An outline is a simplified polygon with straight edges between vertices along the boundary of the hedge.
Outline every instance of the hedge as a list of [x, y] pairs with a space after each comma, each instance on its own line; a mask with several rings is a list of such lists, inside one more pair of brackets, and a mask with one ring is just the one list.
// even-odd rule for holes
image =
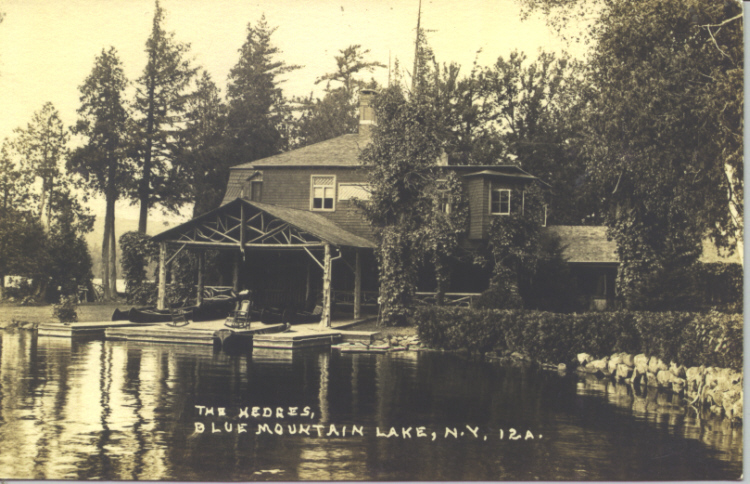
[[417, 308], [414, 316], [420, 340], [429, 346], [448, 350], [465, 349], [475, 352], [504, 351], [519, 352], [539, 361], [549, 363], [572, 362], [578, 353], [588, 353], [597, 358], [620, 352], [653, 356], [687, 366], [713, 366], [741, 370], [743, 346], [743, 319], [741, 314], [669, 312], [644, 312], [626, 311], [571, 314], [517, 310], [496, 310], [430, 306]]

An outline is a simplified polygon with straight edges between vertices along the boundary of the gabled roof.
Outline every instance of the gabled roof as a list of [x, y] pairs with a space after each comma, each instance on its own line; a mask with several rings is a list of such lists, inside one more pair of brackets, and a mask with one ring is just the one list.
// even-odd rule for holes
[[240, 169], [270, 167], [331, 166], [348, 166], [355, 167], [360, 165], [359, 157], [360, 151], [371, 141], [369, 136], [354, 134], [347, 134], [338, 137], [262, 159], [234, 166], [231, 169]]
[[[343, 229], [323, 216], [312, 212], [256, 202], [238, 198], [218, 208], [189, 221], [153, 236], [152, 240], [157, 242], [164, 241], [182, 244], [193, 247], [228, 248], [239, 247], [244, 234], [245, 247], [264, 248], [301, 248], [305, 246], [321, 246], [326, 243], [340, 247], [375, 248], [374, 243]], [[246, 220], [246, 230], [241, 229], [240, 219]]]
[[319, 238], [324, 241], [336, 246], [344, 246], [362, 248], [375, 248], [375, 244], [364, 238], [351, 233], [343, 229], [325, 217], [313, 212], [257, 202], [242, 200], [245, 203], [255, 207], [271, 215], [290, 223], [299, 229]]

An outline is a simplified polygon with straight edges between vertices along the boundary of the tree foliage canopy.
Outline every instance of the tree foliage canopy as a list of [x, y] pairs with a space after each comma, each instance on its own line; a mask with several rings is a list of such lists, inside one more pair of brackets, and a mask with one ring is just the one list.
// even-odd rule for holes
[[126, 108], [125, 91], [128, 84], [116, 50], [112, 47], [108, 50], [103, 50], [96, 59], [91, 73], [80, 87], [81, 105], [78, 110], [79, 118], [72, 132], [85, 138], [85, 144], [74, 151], [66, 164], [69, 170], [80, 175], [87, 188], [104, 195], [106, 204], [102, 250], [103, 273], [102, 277], [104, 297], [110, 300], [116, 291], [116, 272], [115, 203], [128, 187], [133, 187], [135, 175], [134, 163], [128, 155], [129, 143], [128, 131], [131, 120]]
[[731, 250], [741, 246], [743, 222], [742, 99], [743, 42], [741, 5], [731, 0], [693, 1], [661, 0], [615, 1], [572, 0], [522, 1], [527, 7], [548, 13], [554, 25], [560, 26], [573, 7], [594, 19], [585, 35], [591, 49], [587, 63], [587, 78], [592, 94], [585, 116], [583, 151], [588, 171], [602, 200], [605, 220], [617, 243], [622, 267], [618, 274], [620, 293], [630, 307], [657, 309], [670, 306], [671, 302], [654, 296], [661, 285], [685, 279], [679, 275], [700, 257], [702, 239], [708, 235], [721, 247]]
[[187, 90], [197, 71], [186, 57], [191, 45], [175, 40], [175, 34], [164, 30], [165, 13], [157, 1], [150, 35], [146, 43], [148, 59], [142, 75], [137, 81], [134, 107], [137, 114], [137, 124], [135, 149], [140, 176], [132, 196], [140, 201], [139, 231], [145, 233], [147, 227], [148, 209], [157, 205], [168, 210], [175, 211], [190, 199], [187, 170], [176, 156], [175, 137], [181, 126], [189, 94]]
[[283, 81], [280, 77], [301, 67], [288, 64], [278, 59], [281, 50], [272, 44], [271, 37], [276, 29], [269, 26], [263, 15], [255, 26], [248, 25], [246, 41], [241, 48], [238, 63], [230, 70], [227, 90], [228, 110], [228, 139], [232, 150], [235, 163], [247, 162], [277, 154], [288, 146], [289, 136], [285, 124], [290, 118], [291, 114], [288, 104], [280, 86]]
[[344, 134], [357, 132], [358, 125], [357, 104], [358, 99], [357, 94], [362, 88], [377, 89], [377, 82], [373, 79], [367, 81], [361, 78], [361, 73], [371, 73], [377, 68], [385, 67], [381, 62], [365, 60], [369, 51], [356, 44], [339, 51], [340, 55], [334, 56], [337, 66], [336, 71], [321, 76], [315, 83], [327, 82], [323, 98], [313, 98], [312, 94], [307, 98], [297, 99], [301, 112], [299, 119], [295, 122], [296, 128], [294, 135], [296, 148], [333, 138]]

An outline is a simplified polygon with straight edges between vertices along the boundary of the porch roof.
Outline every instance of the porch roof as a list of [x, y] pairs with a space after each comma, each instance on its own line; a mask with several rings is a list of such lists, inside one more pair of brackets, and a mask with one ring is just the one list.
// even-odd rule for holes
[[375, 244], [369, 240], [346, 231], [323, 216], [312, 212], [236, 198], [216, 209], [152, 237], [155, 242], [169, 242], [183, 244], [189, 247], [222, 248], [265, 248], [269, 249], [319, 247], [328, 244], [339, 247], [368, 248], [375, 248]]

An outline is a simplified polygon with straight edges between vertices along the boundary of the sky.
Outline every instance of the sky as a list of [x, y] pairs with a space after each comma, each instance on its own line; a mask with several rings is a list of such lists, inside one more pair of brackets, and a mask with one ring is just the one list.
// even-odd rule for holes
[[[255, 24], [264, 13], [269, 25], [278, 27], [271, 40], [283, 52], [279, 57], [287, 63], [305, 66], [287, 76], [283, 86], [286, 95], [319, 94], [323, 85], [314, 85], [316, 78], [335, 69], [334, 55], [349, 45], [358, 44], [371, 51], [369, 58], [387, 64], [398, 59], [403, 68], [412, 65], [419, 0], [160, 0], [166, 12], [165, 30], [175, 32], [176, 40], [191, 44], [191, 57], [195, 65], [206, 69], [224, 93], [228, 72], [237, 62], [249, 23]], [[96, 56], [112, 45], [117, 49], [129, 80], [136, 81], [146, 64], [145, 43], [150, 31], [154, 8], [154, 0], [0, 0], [0, 11], [5, 13], [0, 32], [0, 139], [12, 136], [14, 128], [24, 127], [45, 102], [53, 102], [66, 126], [75, 124], [79, 102], [79, 87], [90, 73]], [[540, 49], [559, 52], [564, 46], [539, 16], [521, 22], [520, 8], [514, 0], [422, 0], [421, 26], [429, 31], [428, 38], [439, 62], [458, 62], [468, 74], [475, 59], [481, 65], [492, 65], [500, 55], [507, 57], [514, 50], [524, 51], [533, 59]], [[117, 217], [136, 217], [137, 208], [120, 204]], [[387, 69], [380, 69], [373, 76], [382, 84], [387, 83]], [[94, 201], [94, 212], [103, 212], [103, 201]], [[154, 211], [153, 220], [161, 219]]]

